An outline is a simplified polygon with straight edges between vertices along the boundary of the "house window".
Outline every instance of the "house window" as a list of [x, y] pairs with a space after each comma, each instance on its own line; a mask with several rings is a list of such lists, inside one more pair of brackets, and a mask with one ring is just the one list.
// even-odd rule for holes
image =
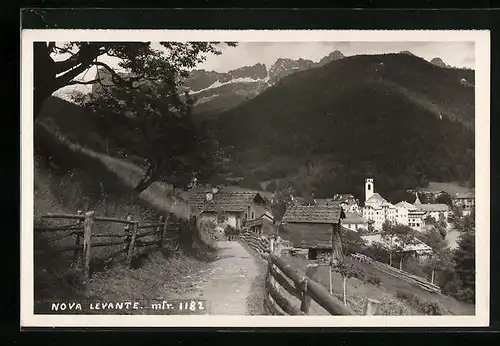
[[255, 215], [255, 213], [253, 212], [251, 213], [252, 217], [252, 221], [254, 219]]
[[245, 215], [245, 219], [248, 219], [248, 216], [246, 212]]

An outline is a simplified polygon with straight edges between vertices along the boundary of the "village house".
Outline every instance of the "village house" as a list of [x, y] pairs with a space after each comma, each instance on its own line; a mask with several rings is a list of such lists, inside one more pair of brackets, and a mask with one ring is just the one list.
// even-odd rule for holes
[[351, 212], [347, 211], [345, 213], [345, 217], [341, 222], [342, 226], [352, 231], [356, 231], [356, 232], [363, 229], [363, 230], [368, 231], [368, 227], [369, 223], [367, 219], [355, 212]]
[[314, 260], [330, 256], [332, 249], [332, 235], [336, 232], [340, 232], [341, 228], [341, 219], [346, 218], [339, 203], [327, 205], [313, 205], [309, 206], [295, 205], [289, 206], [284, 214], [282, 226], [284, 230], [283, 238], [287, 238], [292, 243], [295, 248], [308, 250], [308, 259]]
[[417, 231], [422, 232], [424, 229], [425, 221], [424, 223], [426, 212], [418, 209], [416, 209], [408, 211], [408, 226]]
[[426, 216], [426, 211], [420, 210], [417, 206], [412, 204], [405, 201], [403, 201], [396, 204], [397, 213], [396, 222], [403, 225], [411, 227], [413, 229], [422, 232], [424, 224], [424, 220]]
[[445, 221], [446, 220], [448, 219], [449, 213], [449, 206], [445, 204], [423, 204], [421, 203], [417, 193], [416, 194], [416, 199], [414, 205], [417, 209], [418, 210], [425, 213], [424, 216], [424, 220], [429, 216], [433, 218], [437, 221], [439, 221], [440, 217], [443, 217]]
[[425, 204], [421, 203], [417, 193], [415, 192], [416, 198], [413, 204], [403, 201], [394, 205], [390, 203], [377, 193], [374, 192], [374, 186], [373, 179], [367, 178], [365, 181], [365, 194], [366, 200], [363, 209], [363, 217], [367, 219], [373, 226], [374, 230], [378, 231], [382, 229], [384, 222], [388, 221], [392, 223], [397, 223], [408, 226], [417, 231], [422, 231], [425, 223], [425, 219], [429, 216], [438, 221], [442, 215], [446, 221], [450, 212], [448, 204]]
[[[396, 219], [397, 223], [404, 225], [409, 226], [409, 214], [412, 212], [416, 211], [417, 209], [414, 205], [405, 201], [401, 201], [395, 205], [397, 211], [396, 215]], [[411, 218], [415, 218], [414, 214]]]
[[463, 212], [464, 215], [467, 215], [471, 213], [472, 209], [476, 208], [475, 207], [475, 193], [471, 191], [472, 192], [462, 193], [458, 193], [454, 196], [452, 198], [453, 204], [457, 207], [461, 208]]
[[[432, 256], [433, 252], [431, 247], [414, 237], [414, 244], [410, 244], [403, 247], [399, 252], [405, 253], [406, 256], [411, 256], [415, 258], [418, 262], [422, 263], [428, 260]], [[380, 233], [371, 234], [360, 236], [366, 241], [367, 247], [377, 243], [389, 251], [391, 251], [391, 246], [394, 246], [384, 239]], [[397, 247], [401, 247], [400, 243]]]
[[360, 211], [358, 200], [351, 194], [347, 194], [334, 194], [333, 198], [315, 198], [314, 196], [310, 197], [299, 197], [291, 196], [292, 202], [297, 205], [313, 205], [328, 206], [332, 205], [335, 206], [340, 204], [344, 211], [349, 212], [355, 212], [359, 213]]
[[255, 232], [259, 229], [260, 233], [266, 224], [274, 223], [274, 219], [268, 208], [268, 202], [257, 192], [244, 189], [232, 189], [228, 187], [216, 188], [198, 188], [191, 191], [188, 201], [193, 210], [198, 216], [198, 223], [201, 224], [204, 220], [209, 220], [213, 221], [220, 226], [231, 226], [237, 229], [241, 229], [252, 221]]
[[263, 214], [256, 218], [251, 220], [247, 220], [244, 224], [244, 228], [245, 227], [251, 232], [258, 235], [263, 235], [272, 236], [277, 234], [277, 230], [275, 226], [274, 219], [273, 215], [268, 211], [266, 210]]
[[342, 207], [345, 212], [356, 213], [360, 213], [359, 202], [352, 194], [341, 193], [343, 194], [334, 194], [333, 199], [331, 199], [335, 202], [340, 202], [341, 207]]

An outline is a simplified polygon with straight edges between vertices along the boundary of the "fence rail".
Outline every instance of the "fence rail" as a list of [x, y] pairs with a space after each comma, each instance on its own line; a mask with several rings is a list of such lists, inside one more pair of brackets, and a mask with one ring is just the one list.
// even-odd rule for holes
[[[100, 216], [95, 216], [93, 211], [89, 211], [84, 214], [55, 214], [51, 213], [39, 216], [44, 219], [77, 220], [77, 223], [61, 226], [42, 226], [33, 228], [36, 233], [43, 233], [68, 232], [45, 239], [50, 243], [69, 237], [75, 236], [75, 243], [72, 245], [62, 245], [50, 250], [54, 252], [74, 252], [74, 258], [79, 266], [83, 271], [85, 276], [90, 277], [91, 251], [92, 248], [124, 245], [123, 248], [109, 254], [102, 260], [107, 260], [123, 253], [127, 253], [126, 261], [130, 267], [136, 251], [138, 247], [144, 247], [154, 245], [161, 249], [166, 240], [173, 241], [179, 240], [178, 237], [172, 237], [166, 238], [166, 234], [173, 232], [179, 236], [181, 224], [171, 222], [172, 218], [170, 214], [165, 217], [161, 216], [158, 222], [152, 223], [140, 224], [130, 216], [124, 219]], [[122, 233], [99, 233], [95, 232], [94, 226], [96, 222], [116, 223], [125, 225]], [[43, 253], [47, 250], [35, 249], [35, 254]], [[150, 235], [156, 239], [148, 240], [142, 239]], [[107, 238], [111, 240], [105, 241], [99, 240], [99, 238]]]
[[242, 240], [249, 245], [252, 249], [261, 254], [261, 255], [269, 252], [270, 243], [269, 239], [264, 236], [258, 236], [248, 231], [246, 231], [241, 233], [240, 238]]
[[[297, 270], [280, 255], [286, 250], [281, 241], [271, 240], [265, 236], [261, 236], [248, 232], [241, 232], [240, 239], [248, 244], [251, 248], [260, 253], [263, 258], [267, 261], [267, 273], [265, 281], [265, 288], [266, 292], [264, 300], [264, 304], [272, 315], [306, 315], [310, 314], [311, 301], [315, 302], [332, 315], [355, 315], [355, 312], [334, 296], [321, 284], [316, 281], [315, 278], [318, 268], [318, 264], [309, 264], [305, 273], [301, 273]], [[379, 304], [378, 300], [370, 299], [365, 299], [364, 315], [375, 315]]]
[[[355, 315], [354, 311], [328, 292], [324, 286], [314, 280], [318, 268], [318, 264], [309, 264], [304, 275], [301, 274], [282, 258], [273, 251], [267, 256], [268, 264], [268, 274], [266, 280], [266, 289], [267, 293], [266, 304], [271, 312], [279, 310], [288, 315], [308, 315], [312, 299], [323, 308], [332, 315]], [[296, 304], [294, 304], [281, 293], [284, 289], [289, 295], [297, 299]], [[300, 302], [300, 308], [294, 306]]]
[[372, 261], [372, 266], [381, 271], [387, 274], [414, 285], [420, 288], [429, 292], [437, 294], [441, 294], [441, 290], [439, 286], [431, 283], [423, 278], [398, 269], [383, 263], [375, 261]]

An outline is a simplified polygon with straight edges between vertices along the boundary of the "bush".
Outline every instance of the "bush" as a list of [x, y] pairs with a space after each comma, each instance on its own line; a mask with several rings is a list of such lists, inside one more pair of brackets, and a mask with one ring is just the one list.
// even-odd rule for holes
[[220, 234], [217, 230], [215, 222], [211, 220], [203, 220], [200, 225], [200, 230], [202, 234], [206, 235], [209, 239], [216, 240], [220, 240], [223, 238], [223, 234]]
[[224, 231], [225, 235], [228, 236], [235, 236], [239, 235], [239, 230], [238, 230], [234, 227], [230, 225], [227, 225]]
[[388, 263], [389, 261], [389, 253], [381, 244], [377, 243], [373, 243], [373, 244], [367, 247], [364, 248], [359, 252], [367, 256], [372, 258], [377, 261], [384, 263]]
[[426, 315], [442, 315], [444, 309], [436, 300], [430, 301], [422, 301], [419, 297], [414, 294], [410, 292], [404, 291], [397, 291], [396, 296], [399, 300], [403, 301], [410, 305], [414, 309]]
[[460, 301], [471, 303], [475, 303], [475, 291], [470, 288], [467, 288], [463, 289], [459, 289], [454, 292], [452, 294], [454, 298]]
[[345, 230], [347, 231], [342, 232], [342, 241], [343, 249], [344, 253], [348, 255], [361, 252], [362, 250], [366, 245], [366, 241], [361, 237], [359, 233], [354, 231], [349, 230]]
[[427, 315], [442, 315], [441, 310], [440, 304], [436, 301], [427, 301], [422, 303], [422, 308], [423, 312]]
[[404, 262], [403, 266], [403, 270], [407, 272], [418, 276], [423, 278], [427, 278], [427, 276], [425, 272], [425, 266], [424, 266], [418, 262], [415, 258], [411, 257], [410, 257]]
[[381, 282], [380, 278], [377, 276], [372, 274], [365, 280], [369, 283], [376, 286], [380, 286]]

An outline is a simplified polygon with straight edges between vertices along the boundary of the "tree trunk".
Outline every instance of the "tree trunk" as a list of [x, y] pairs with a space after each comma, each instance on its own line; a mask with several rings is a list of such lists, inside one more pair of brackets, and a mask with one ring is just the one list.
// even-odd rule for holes
[[150, 166], [143, 177], [139, 182], [133, 190], [139, 194], [145, 190], [154, 182], [158, 179], [158, 175], [159, 175], [157, 170], [151, 166]]
[[431, 277], [431, 284], [434, 284], [435, 270], [435, 269], [433, 266]]
[[332, 294], [333, 294], [333, 289], [332, 285], [333, 287], [332, 276], [332, 272], [333, 268], [331, 266], [329, 269], [329, 293]]
[[392, 250], [389, 254], [389, 266], [392, 266]]
[[33, 77], [34, 79], [33, 84], [33, 119], [36, 119], [40, 112], [45, 101], [50, 97], [53, 92], [57, 90], [55, 67], [54, 62], [50, 56], [50, 52], [46, 42], [34, 42], [33, 47], [33, 61], [34, 73]]
[[343, 260], [344, 256], [342, 246], [340, 231], [339, 227], [333, 226], [331, 244], [332, 242], [332, 266], [334, 267], [340, 263]]
[[403, 266], [403, 257], [402, 254], [400, 258], [399, 269], [402, 270]]

